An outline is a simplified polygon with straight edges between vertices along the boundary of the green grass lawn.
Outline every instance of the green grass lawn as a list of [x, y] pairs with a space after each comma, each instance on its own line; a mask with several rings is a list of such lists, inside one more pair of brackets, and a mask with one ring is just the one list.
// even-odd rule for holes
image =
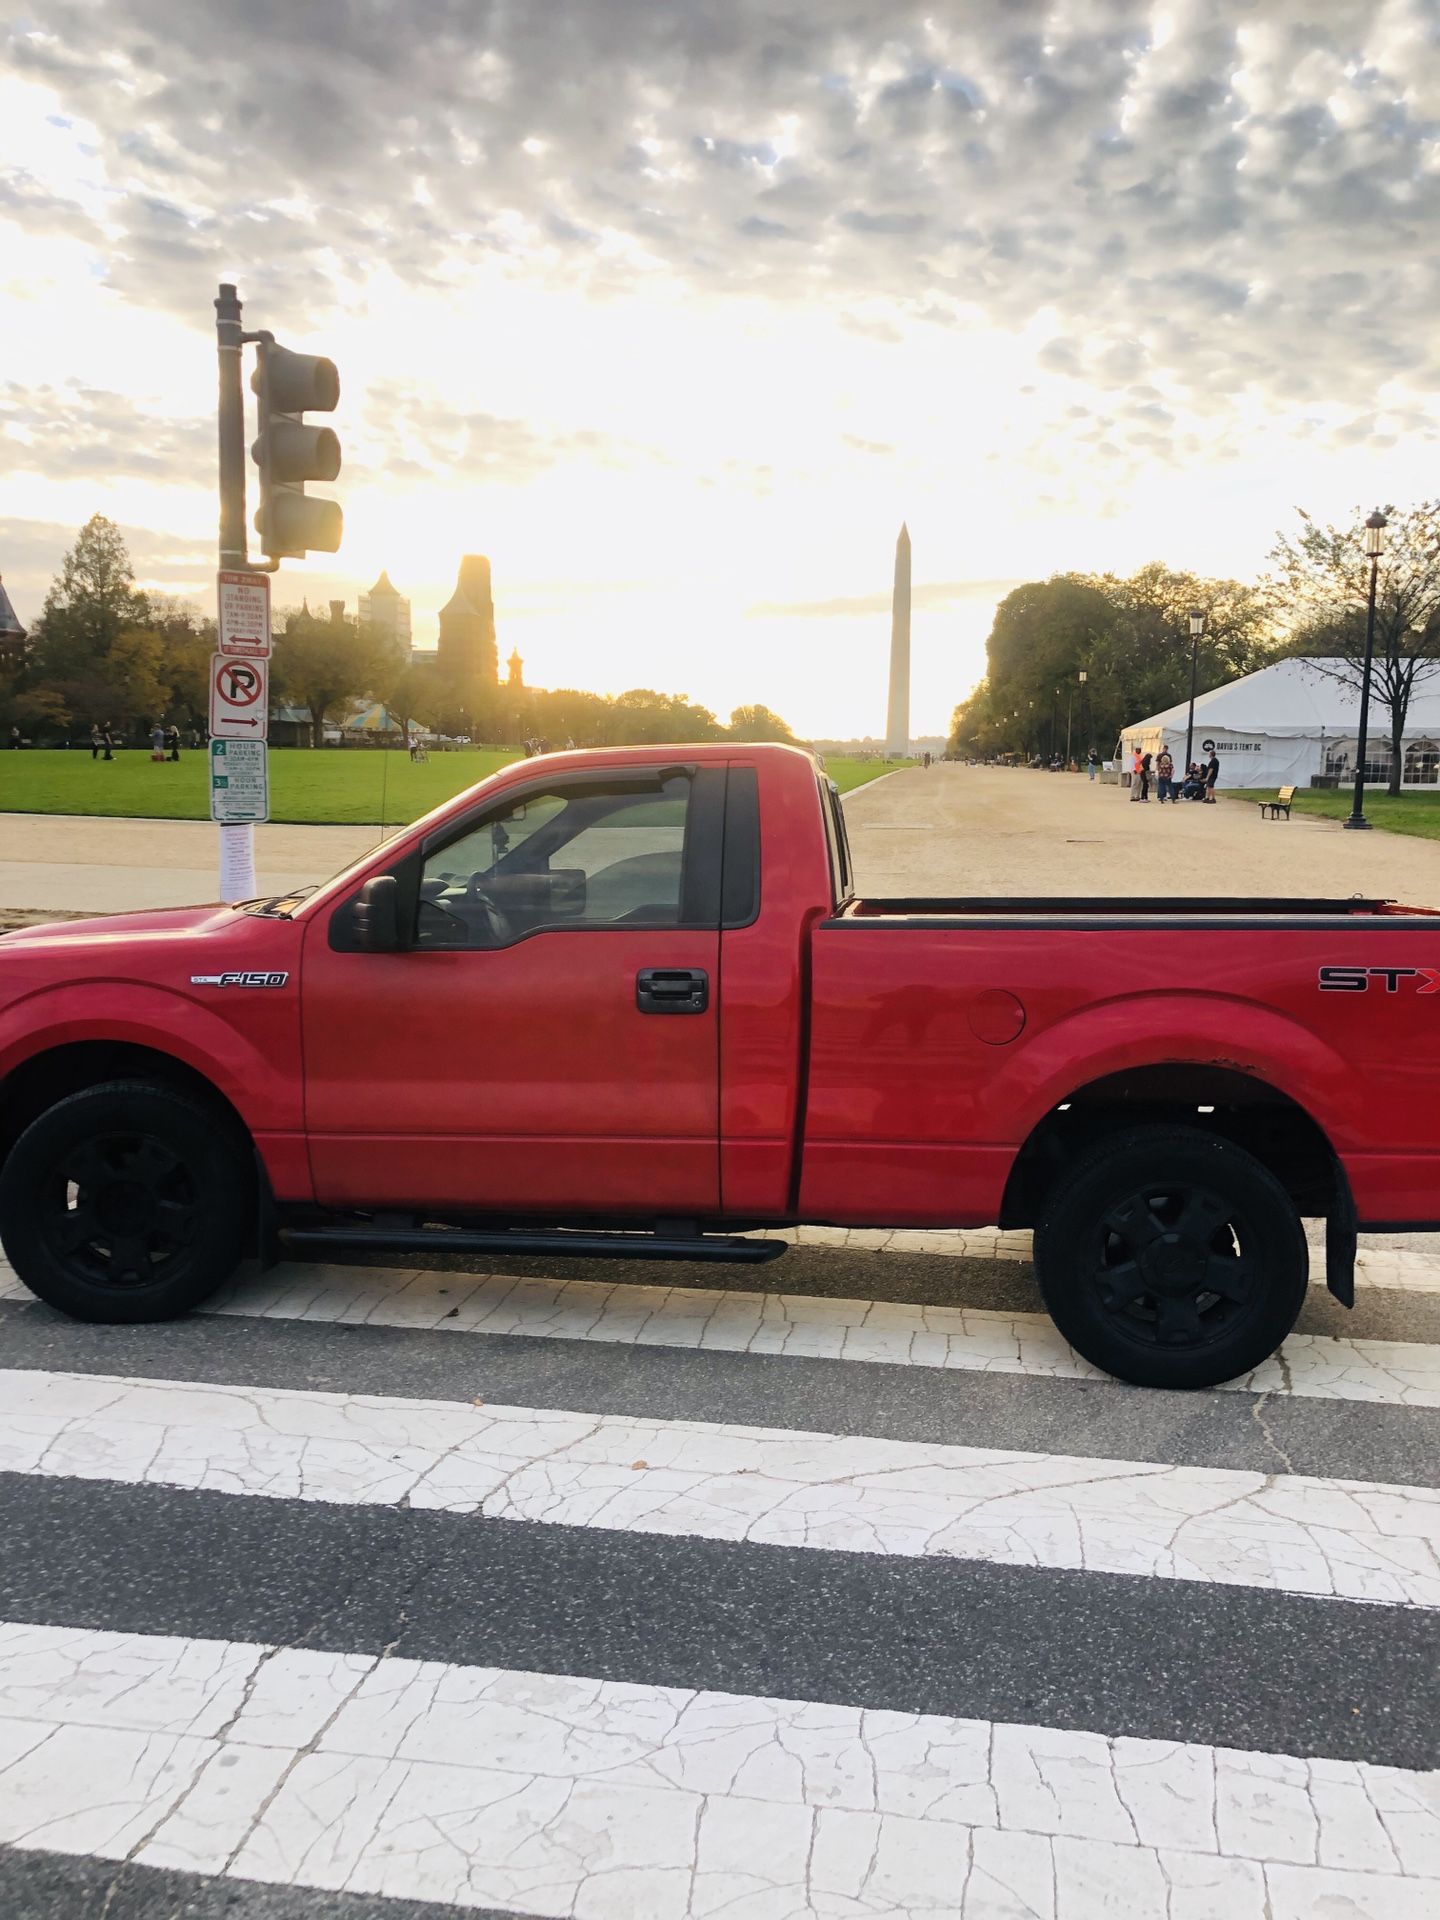
[[[1374, 827], [1412, 836], [1440, 839], [1440, 793], [1405, 793], [1394, 797], [1367, 785], [1363, 811]], [[1293, 805], [1294, 814], [1339, 820], [1349, 816], [1353, 803], [1353, 785], [1341, 789], [1297, 789]], [[1256, 801], [1274, 799], [1274, 790], [1230, 789], [1228, 797]]]
[[[432, 754], [428, 763], [412, 764], [404, 751], [273, 749], [270, 755], [271, 819], [283, 823], [378, 823], [383, 815], [387, 823], [405, 824], [519, 756], [507, 750], [470, 750]], [[88, 750], [0, 751], [0, 811], [182, 819], [208, 819], [208, 753], [185, 751], [179, 764], [152, 763], [147, 750], [118, 750], [113, 763], [92, 762]]]
[[913, 760], [895, 761], [888, 764], [881, 761], [826, 756], [825, 771], [843, 793], [884, 775], [901, 766], [913, 766], [919, 763]]
[[[405, 824], [519, 757], [513, 751], [478, 749], [433, 754], [427, 763], [413, 764], [403, 751], [274, 749], [270, 756], [271, 819], [283, 823], [378, 823], [383, 816], [387, 823]], [[0, 811], [175, 819], [208, 819], [207, 753], [185, 751], [179, 764], [151, 762], [148, 750], [120, 749], [112, 763], [92, 762], [88, 749], [0, 752]], [[839, 760], [829, 761], [826, 772], [846, 791], [891, 770], [879, 761]]]

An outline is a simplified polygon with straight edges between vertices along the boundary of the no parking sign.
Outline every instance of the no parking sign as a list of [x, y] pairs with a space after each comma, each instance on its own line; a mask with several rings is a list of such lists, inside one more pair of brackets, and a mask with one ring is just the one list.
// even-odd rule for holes
[[212, 737], [266, 740], [268, 732], [268, 662], [265, 658], [236, 659], [217, 652], [211, 656], [210, 683], [209, 728]]

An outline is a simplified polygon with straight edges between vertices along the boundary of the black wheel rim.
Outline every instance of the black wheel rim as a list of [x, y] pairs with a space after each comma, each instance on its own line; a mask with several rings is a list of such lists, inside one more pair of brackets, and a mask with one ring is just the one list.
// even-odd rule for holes
[[43, 1186], [39, 1214], [40, 1232], [53, 1259], [75, 1278], [104, 1288], [131, 1290], [163, 1280], [191, 1248], [199, 1214], [200, 1181], [189, 1157], [170, 1143], [143, 1132], [111, 1132], [94, 1137], [66, 1151]]
[[1146, 1350], [1197, 1352], [1230, 1338], [1259, 1295], [1261, 1258], [1253, 1226], [1247, 1225], [1235, 1203], [1209, 1187], [1168, 1183], [1147, 1185], [1126, 1196], [1104, 1214], [1087, 1266], [1087, 1280], [1116, 1335]]

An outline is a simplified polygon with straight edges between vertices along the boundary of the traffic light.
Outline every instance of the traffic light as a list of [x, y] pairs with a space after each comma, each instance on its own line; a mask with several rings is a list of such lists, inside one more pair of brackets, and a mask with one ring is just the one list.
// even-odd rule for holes
[[305, 497], [306, 481], [334, 481], [341, 467], [341, 445], [332, 428], [306, 425], [300, 416], [309, 411], [332, 412], [339, 400], [339, 374], [332, 360], [291, 352], [263, 336], [258, 343], [258, 363], [250, 385], [259, 398], [259, 433], [251, 452], [260, 469], [260, 504], [254, 522], [263, 552], [272, 558], [303, 556], [309, 550], [334, 552], [340, 547], [343, 530], [343, 512], [335, 501]]

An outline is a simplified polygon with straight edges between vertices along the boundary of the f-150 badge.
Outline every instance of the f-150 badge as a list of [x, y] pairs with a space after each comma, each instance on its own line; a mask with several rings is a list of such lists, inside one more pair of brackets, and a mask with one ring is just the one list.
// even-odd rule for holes
[[190, 984], [198, 986], [272, 988], [284, 987], [288, 981], [288, 971], [265, 972], [261, 971], [231, 971], [212, 975], [190, 976]]
[[1440, 968], [1367, 966], [1321, 966], [1318, 982], [1320, 991], [1357, 993], [1369, 991], [1374, 982], [1384, 982], [1384, 991], [1391, 994], [1399, 992], [1402, 979], [1415, 982], [1415, 991], [1421, 995], [1440, 992]]

